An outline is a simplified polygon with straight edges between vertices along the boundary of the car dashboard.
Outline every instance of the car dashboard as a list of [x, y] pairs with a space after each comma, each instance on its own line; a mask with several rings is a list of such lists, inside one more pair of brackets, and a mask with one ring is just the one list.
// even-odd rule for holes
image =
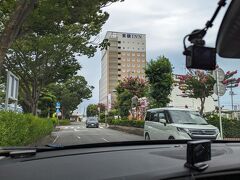
[[175, 144], [151, 144], [145, 145], [128, 145], [108, 147], [94, 147], [70, 149], [54, 150], [43, 152], [39, 152], [32, 156], [24, 158], [0, 157], [0, 179], [8, 180], [17, 179], [31, 180], [46, 179], [89, 179], [87, 180], [94, 179], [187, 179], [191, 178], [198, 179], [239, 179], [240, 175], [240, 143], [213, 143], [211, 149], [212, 160], [206, 162], [210, 165], [207, 169], [201, 172], [192, 170], [185, 167], [184, 165], [186, 161], [186, 144], [177, 143]]

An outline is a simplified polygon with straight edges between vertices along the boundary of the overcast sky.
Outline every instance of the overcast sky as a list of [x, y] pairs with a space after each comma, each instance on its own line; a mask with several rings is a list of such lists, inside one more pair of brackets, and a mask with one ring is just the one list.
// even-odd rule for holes
[[[217, 6], [218, 0], [167, 0], [126, 0], [122, 2], [115, 3], [104, 9], [106, 11], [111, 15], [107, 22], [103, 27], [100, 37], [103, 38], [107, 30], [108, 31], [115, 31], [146, 34], [147, 60], [154, 59], [161, 55], [168, 57], [173, 65], [174, 69], [174, 73], [183, 74], [186, 72], [185, 65], [185, 58], [182, 54], [183, 49], [182, 40], [185, 35], [198, 28], [203, 28], [207, 20], [209, 20]], [[85, 77], [89, 83], [95, 87], [93, 91], [93, 97], [89, 100], [83, 102], [79, 107], [79, 111], [82, 112], [84, 108], [90, 103], [98, 103], [99, 97], [99, 80], [101, 76], [100, 70], [101, 60], [101, 52], [97, 52], [93, 58], [88, 58], [84, 56], [79, 58], [79, 62], [83, 66], [79, 73]], [[219, 26], [227, 7], [224, 7], [214, 22], [214, 26], [208, 32], [205, 38], [207, 46], [214, 46]], [[218, 57], [217, 59], [219, 66], [226, 71], [240, 69], [240, 60], [222, 59]], [[230, 108], [231, 103], [229, 93], [228, 91], [221, 99], [223, 106]], [[239, 88], [235, 88], [236, 95], [234, 100], [236, 104], [240, 104], [240, 92]]]

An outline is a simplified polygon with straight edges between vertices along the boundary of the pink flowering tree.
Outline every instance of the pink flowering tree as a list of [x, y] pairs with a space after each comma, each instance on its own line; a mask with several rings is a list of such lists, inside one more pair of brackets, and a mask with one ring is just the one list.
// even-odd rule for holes
[[183, 93], [182, 96], [185, 97], [200, 99], [201, 103], [200, 112], [201, 116], [203, 114], [204, 106], [206, 98], [212, 95], [213, 93], [213, 88], [215, 81], [213, 77], [209, 74], [203, 71], [196, 70], [193, 74], [182, 75], [177, 78], [181, 81], [179, 81], [179, 88], [182, 92]]

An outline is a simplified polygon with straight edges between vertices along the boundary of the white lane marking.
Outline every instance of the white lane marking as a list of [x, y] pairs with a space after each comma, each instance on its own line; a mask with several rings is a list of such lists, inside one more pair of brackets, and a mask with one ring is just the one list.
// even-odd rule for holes
[[103, 129], [101, 128], [104, 128], [100, 126], [99, 128]]
[[107, 142], [111, 142], [107, 140], [108, 139], [102, 138], [100, 138]]
[[79, 136], [76, 137], [79, 139], [81, 139], [81, 137]]
[[59, 137], [58, 135], [57, 135], [53, 142], [53, 144], [56, 142]]

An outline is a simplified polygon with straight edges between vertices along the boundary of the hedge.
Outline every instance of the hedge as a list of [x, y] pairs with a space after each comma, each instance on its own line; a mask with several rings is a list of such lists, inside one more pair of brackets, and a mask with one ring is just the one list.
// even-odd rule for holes
[[131, 127], [143, 128], [144, 126], [144, 121], [140, 120], [111, 120], [109, 124], [112, 125], [126, 126]]
[[61, 119], [60, 121], [59, 119], [59, 125], [63, 126], [66, 125], [70, 125], [70, 120], [65, 119]]
[[[222, 121], [223, 133], [224, 138], [240, 138], [240, 121], [235, 119], [229, 119], [222, 117]], [[219, 116], [215, 115], [209, 115], [207, 116], [206, 116], [208, 123], [213, 125], [219, 128], [220, 130], [219, 126], [220, 128], [219, 121]]]
[[35, 142], [41, 138], [49, 134], [50, 134], [53, 129], [54, 125], [53, 121], [51, 119], [41, 118], [28, 114], [17, 114], [13, 112], [10, 112], [0, 111], [0, 146], [21, 146], [30, 144]]

